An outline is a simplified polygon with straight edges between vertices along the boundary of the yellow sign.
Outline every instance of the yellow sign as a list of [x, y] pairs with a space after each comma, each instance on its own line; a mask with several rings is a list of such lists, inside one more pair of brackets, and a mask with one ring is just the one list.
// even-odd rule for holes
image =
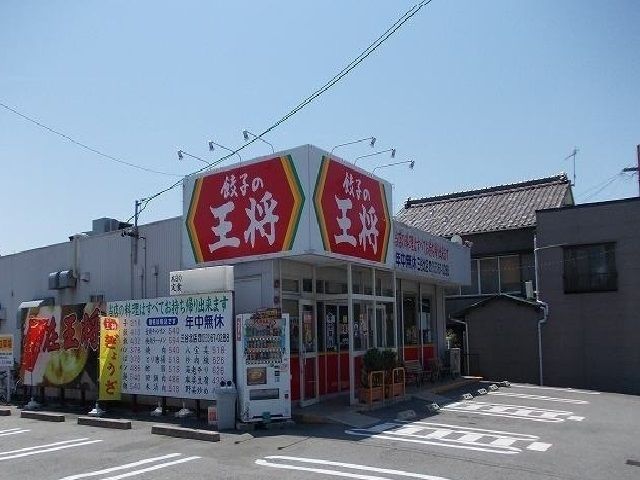
[[14, 368], [13, 347], [13, 335], [0, 335], [0, 367]]
[[122, 388], [121, 367], [121, 351], [122, 333], [120, 329], [120, 319], [111, 317], [100, 317], [100, 343], [99, 366], [99, 400], [120, 400]]

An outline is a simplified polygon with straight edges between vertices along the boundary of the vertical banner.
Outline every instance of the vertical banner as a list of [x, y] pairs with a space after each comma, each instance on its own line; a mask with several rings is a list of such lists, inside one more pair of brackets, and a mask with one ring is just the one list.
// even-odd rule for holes
[[121, 359], [122, 337], [120, 329], [120, 319], [112, 317], [100, 317], [100, 339], [99, 362], [99, 400], [120, 400], [122, 388], [121, 373]]

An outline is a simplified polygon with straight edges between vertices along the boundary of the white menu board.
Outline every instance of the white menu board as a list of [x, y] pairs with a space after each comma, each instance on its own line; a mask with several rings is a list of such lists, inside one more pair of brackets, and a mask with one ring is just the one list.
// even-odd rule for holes
[[122, 393], [197, 399], [215, 399], [214, 390], [221, 382], [233, 379], [232, 318], [232, 292], [209, 294], [173, 296], [152, 299], [111, 302], [107, 303], [107, 315], [122, 319]]

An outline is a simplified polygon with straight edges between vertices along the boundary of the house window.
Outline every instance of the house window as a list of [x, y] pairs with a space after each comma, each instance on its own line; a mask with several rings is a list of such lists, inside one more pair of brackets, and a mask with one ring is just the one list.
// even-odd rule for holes
[[498, 260], [497, 256], [492, 258], [484, 258], [479, 260], [480, 274], [480, 290], [482, 294], [492, 294], [499, 293], [500, 289], [499, 279]]
[[475, 259], [471, 259], [471, 285], [461, 287], [461, 291], [462, 295], [476, 295], [479, 293], [478, 274], [478, 261]]
[[469, 295], [487, 295], [501, 293], [512, 293], [521, 294], [523, 282], [534, 275], [533, 254], [523, 254], [521, 255], [508, 255], [496, 257], [488, 257], [471, 260], [471, 284], [460, 288], [458, 294], [458, 287], [448, 287], [445, 292], [446, 296]]
[[521, 280], [520, 259], [518, 255], [512, 255], [508, 256], [499, 257], [500, 281], [500, 292], [505, 293], [521, 293]]
[[564, 293], [600, 292], [617, 290], [617, 275], [615, 259], [615, 243], [606, 243], [604, 244], [578, 245], [564, 248]]

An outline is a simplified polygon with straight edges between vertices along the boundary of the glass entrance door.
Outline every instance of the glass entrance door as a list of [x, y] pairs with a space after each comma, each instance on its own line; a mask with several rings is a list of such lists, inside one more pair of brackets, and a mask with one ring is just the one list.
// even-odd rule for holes
[[301, 327], [300, 331], [299, 346], [301, 366], [300, 370], [301, 398], [300, 403], [303, 406], [318, 402], [319, 397], [318, 368], [318, 349], [315, 307], [314, 302], [300, 300], [300, 321]]
[[325, 384], [321, 386], [321, 391], [329, 394], [333, 394], [349, 390], [349, 364], [348, 309], [345, 304], [326, 303], [324, 306], [324, 342], [320, 343], [325, 346], [323, 351], [325, 364], [324, 369], [324, 375], [319, 380]]

